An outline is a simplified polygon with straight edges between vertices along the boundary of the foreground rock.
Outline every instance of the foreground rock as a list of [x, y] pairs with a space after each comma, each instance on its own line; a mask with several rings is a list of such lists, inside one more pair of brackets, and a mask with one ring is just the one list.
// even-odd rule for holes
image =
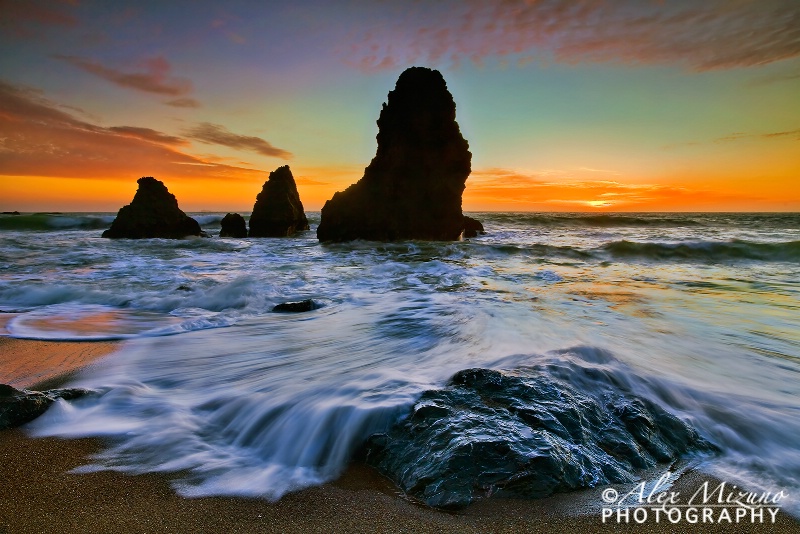
[[220, 237], [245, 238], [248, 234], [245, 220], [241, 215], [233, 213], [227, 213], [221, 221], [221, 226]]
[[584, 382], [579, 389], [547, 372], [528, 369], [517, 373], [478, 369], [457, 372], [445, 389], [424, 393], [408, 418], [395, 425], [388, 433], [371, 436], [367, 446], [367, 461], [391, 478], [406, 492], [434, 507], [455, 509], [467, 506], [474, 498], [500, 492], [521, 496], [540, 498], [559, 492], [613, 483], [637, 481], [635, 471], [669, 461], [687, 452], [714, 450], [691, 427], [651, 402], [620, 391], [614, 381], [596, 377], [593, 369], [563, 369], [567, 373], [578, 372]]
[[310, 229], [308, 223], [291, 170], [288, 166], [282, 166], [271, 173], [257, 197], [250, 220], [249, 237], [283, 237], [290, 236], [297, 232]]
[[103, 232], [102, 237], [111, 238], [129, 238], [133, 239], [150, 238], [181, 238], [189, 236], [201, 236], [202, 232], [198, 223], [179, 209], [177, 200], [168, 190], [162, 182], [151, 177], [143, 177], [138, 180], [138, 189], [131, 203], [121, 208], [112, 224], [110, 229]]
[[464, 215], [464, 237], [467, 238], [475, 237], [479, 234], [484, 234], [485, 232], [484, 228], [481, 222], [473, 218]]
[[273, 307], [272, 312], [295, 313], [311, 311], [319, 308], [321, 306], [311, 299], [301, 301], [281, 303]]
[[67, 400], [75, 399], [91, 393], [91, 390], [79, 389], [55, 389], [42, 392], [23, 390], [18, 390], [8, 385], [0, 384], [0, 430], [16, 427], [31, 421], [45, 412], [53, 402], [60, 398]]
[[336, 193], [323, 207], [317, 235], [321, 241], [345, 241], [359, 239], [387, 241], [403, 239], [457, 240], [464, 229], [461, 200], [466, 180], [471, 170], [471, 154], [455, 120], [455, 103], [439, 71], [413, 66], [401, 74], [394, 90], [390, 92], [378, 119], [377, 152], [361, 180], [344, 191]]

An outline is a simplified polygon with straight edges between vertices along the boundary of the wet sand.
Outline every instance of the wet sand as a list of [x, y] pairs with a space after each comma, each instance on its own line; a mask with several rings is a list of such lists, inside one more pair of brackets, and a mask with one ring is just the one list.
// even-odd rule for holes
[[63, 380], [66, 376], [90, 364], [115, 351], [119, 346], [119, 342], [63, 342], [23, 340], [0, 336], [0, 383], [12, 385], [17, 388], [29, 388], [35, 385], [47, 388], [49, 382], [56, 383]]
[[[101, 441], [93, 439], [64, 440], [52, 438], [32, 439], [21, 428], [0, 432], [0, 534], [36, 532], [410, 532], [784, 532], [800, 532], [800, 522], [781, 512], [773, 525], [765, 513], [765, 523], [691, 524], [683, 520], [673, 525], [662, 517], [658, 524], [652, 513], [645, 524], [618, 524], [614, 517], [604, 523], [600, 514], [589, 509], [598, 502], [601, 488], [540, 500], [485, 499], [458, 513], [440, 512], [404, 499], [394, 485], [368, 466], [355, 464], [336, 482], [287, 495], [276, 503], [255, 499], [225, 497], [186, 499], [173, 492], [170, 475], [152, 474], [134, 476], [110, 472], [74, 474], [68, 471], [87, 463], [87, 457], [103, 448]], [[12, 376], [20, 387], [30, 386], [44, 377], [59, 377], [116, 349], [115, 343], [79, 343], [41, 342], [0, 338], [0, 377]], [[709, 476], [689, 471], [672, 488], [690, 496]]]

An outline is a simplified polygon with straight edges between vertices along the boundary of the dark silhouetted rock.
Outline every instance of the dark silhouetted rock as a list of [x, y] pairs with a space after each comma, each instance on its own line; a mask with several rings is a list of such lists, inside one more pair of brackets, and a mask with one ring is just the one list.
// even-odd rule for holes
[[273, 307], [273, 312], [295, 313], [311, 311], [319, 308], [320, 307], [317, 303], [310, 299], [301, 301], [281, 303]]
[[242, 238], [247, 237], [248, 234], [245, 220], [241, 215], [233, 213], [228, 213], [221, 221], [221, 226], [220, 237], [225, 237]]
[[[388, 433], [372, 435], [365, 446], [366, 460], [391, 478], [406, 492], [423, 500], [430, 506], [455, 509], [467, 506], [474, 498], [498, 493], [541, 499], [554, 493], [601, 485], [636, 481], [638, 470], [673, 460], [684, 453], [717, 450], [690, 426], [652, 402], [622, 390], [616, 384], [626, 382], [606, 375], [594, 368], [569, 367], [559, 361], [548, 370], [523, 369], [518, 372], [502, 372], [484, 369], [471, 369], [458, 372], [444, 389], [425, 392], [416, 403], [409, 417], [396, 424]], [[576, 373], [576, 381], [570, 384], [558, 374]]]
[[1, 213], [5, 215], [10, 215], [19, 216], [20, 214], [20, 212], [16, 211], [5, 211]]
[[457, 240], [464, 229], [461, 200], [466, 180], [471, 170], [471, 154], [455, 120], [455, 103], [439, 71], [414, 66], [401, 74], [394, 90], [390, 92], [378, 119], [377, 152], [361, 180], [333, 196], [323, 207], [317, 235], [321, 241], [345, 241], [359, 239], [387, 241], [403, 239]]
[[150, 238], [181, 238], [189, 236], [199, 236], [203, 235], [198, 223], [179, 209], [177, 200], [168, 190], [162, 182], [151, 177], [143, 177], [138, 180], [138, 189], [131, 203], [121, 208], [109, 229], [102, 233], [102, 237], [111, 238], [129, 238], [133, 239]]
[[0, 430], [16, 427], [33, 420], [45, 412], [53, 402], [59, 399], [71, 400], [93, 392], [85, 389], [55, 389], [42, 392], [23, 390], [18, 390], [8, 385], [0, 384]]
[[283, 237], [290, 236], [297, 232], [309, 229], [308, 221], [292, 174], [289, 166], [283, 166], [270, 173], [268, 180], [264, 184], [262, 190], [257, 196], [250, 220], [249, 237]]
[[475, 237], [479, 234], [484, 234], [485, 232], [484, 228], [481, 222], [473, 218], [464, 215], [464, 234], [463, 234], [465, 238]]

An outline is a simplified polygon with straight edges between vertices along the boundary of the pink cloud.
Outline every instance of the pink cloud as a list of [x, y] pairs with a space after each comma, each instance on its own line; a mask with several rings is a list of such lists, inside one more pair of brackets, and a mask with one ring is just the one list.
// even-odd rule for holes
[[701, 2], [664, 2], [641, 0], [621, 0], [610, 2], [599, 0], [549, 1], [511, 0], [465, 0], [446, 2], [419, 2], [416, 8], [381, 28], [367, 27], [345, 60], [364, 70], [378, 70], [418, 62], [429, 64], [456, 63], [464, 59], [479, 63], [487, 59], [502, 59], [512, 55], [524, 63], [534, 59], [571, 63], [675, 64], [697, 71], [748, 67], [800, 56], [800, 3], [777, 0], [708, 0]]
[[0, 28], [22, 38], [39, 38], [51, 27], [74, 27], [78, 25], [77, 19], [69, 12], [69, 8], [57, 5], [53, 2], [46, 2], [33, 0], [19, 1], [0, 0], [0, 11], [2, 15], [0, 19]]
[[266, 156], [284, 159], [290, 159], [293, 155], [285, 150], [275, 147], [260, 137], [241, 135], [228, 131], [224, 126], [208, 123], [202, 123], [184, 132], [186, 136], [204, 143], [221, 145], [239, 150], [244, 150], [254, 152]]
[[0, 81], [0, 172], [6, 176], [40, 176], [94, 178], [101, 179], [148, 175], [152, 174], [179, 177], [240, 179], [257, 176], [259, 171], [210, 161], [175, 149], [187, 143], [184, 139], [144, 127], [122, 126], [105, 128], [77, 118], [46, 98], [37, 90], [13, 85]]
[[192, 91], [192, 84], [188, 79], [171, 77], [171, 66], [165, 58], [161, 57], [148, 58], [141, 62], [142, 70], [138, 72], [128, 72], [115, 68], [105, 66], [95, 61], [75, 56], [56, 54], [54, 57], [119, 86], [150, 93], [175, 97], [183, 97]]
[[149, 128], [127, 126], [109, 127], [108, 131], [130, 137], [160, 144], [175, 146], [188, 145], [188, 143], [185, 139], [178, 137], [169, 135]]

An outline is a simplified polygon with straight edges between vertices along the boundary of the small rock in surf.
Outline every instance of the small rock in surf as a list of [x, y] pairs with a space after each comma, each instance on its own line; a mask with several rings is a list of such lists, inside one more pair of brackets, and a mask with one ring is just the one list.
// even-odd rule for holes
[[310, 299], [301, 301], [281, 303], [273, 307], [272, 312], [294, 313], [305, 312], [312, 311], [320, 307], [317, 303]]

